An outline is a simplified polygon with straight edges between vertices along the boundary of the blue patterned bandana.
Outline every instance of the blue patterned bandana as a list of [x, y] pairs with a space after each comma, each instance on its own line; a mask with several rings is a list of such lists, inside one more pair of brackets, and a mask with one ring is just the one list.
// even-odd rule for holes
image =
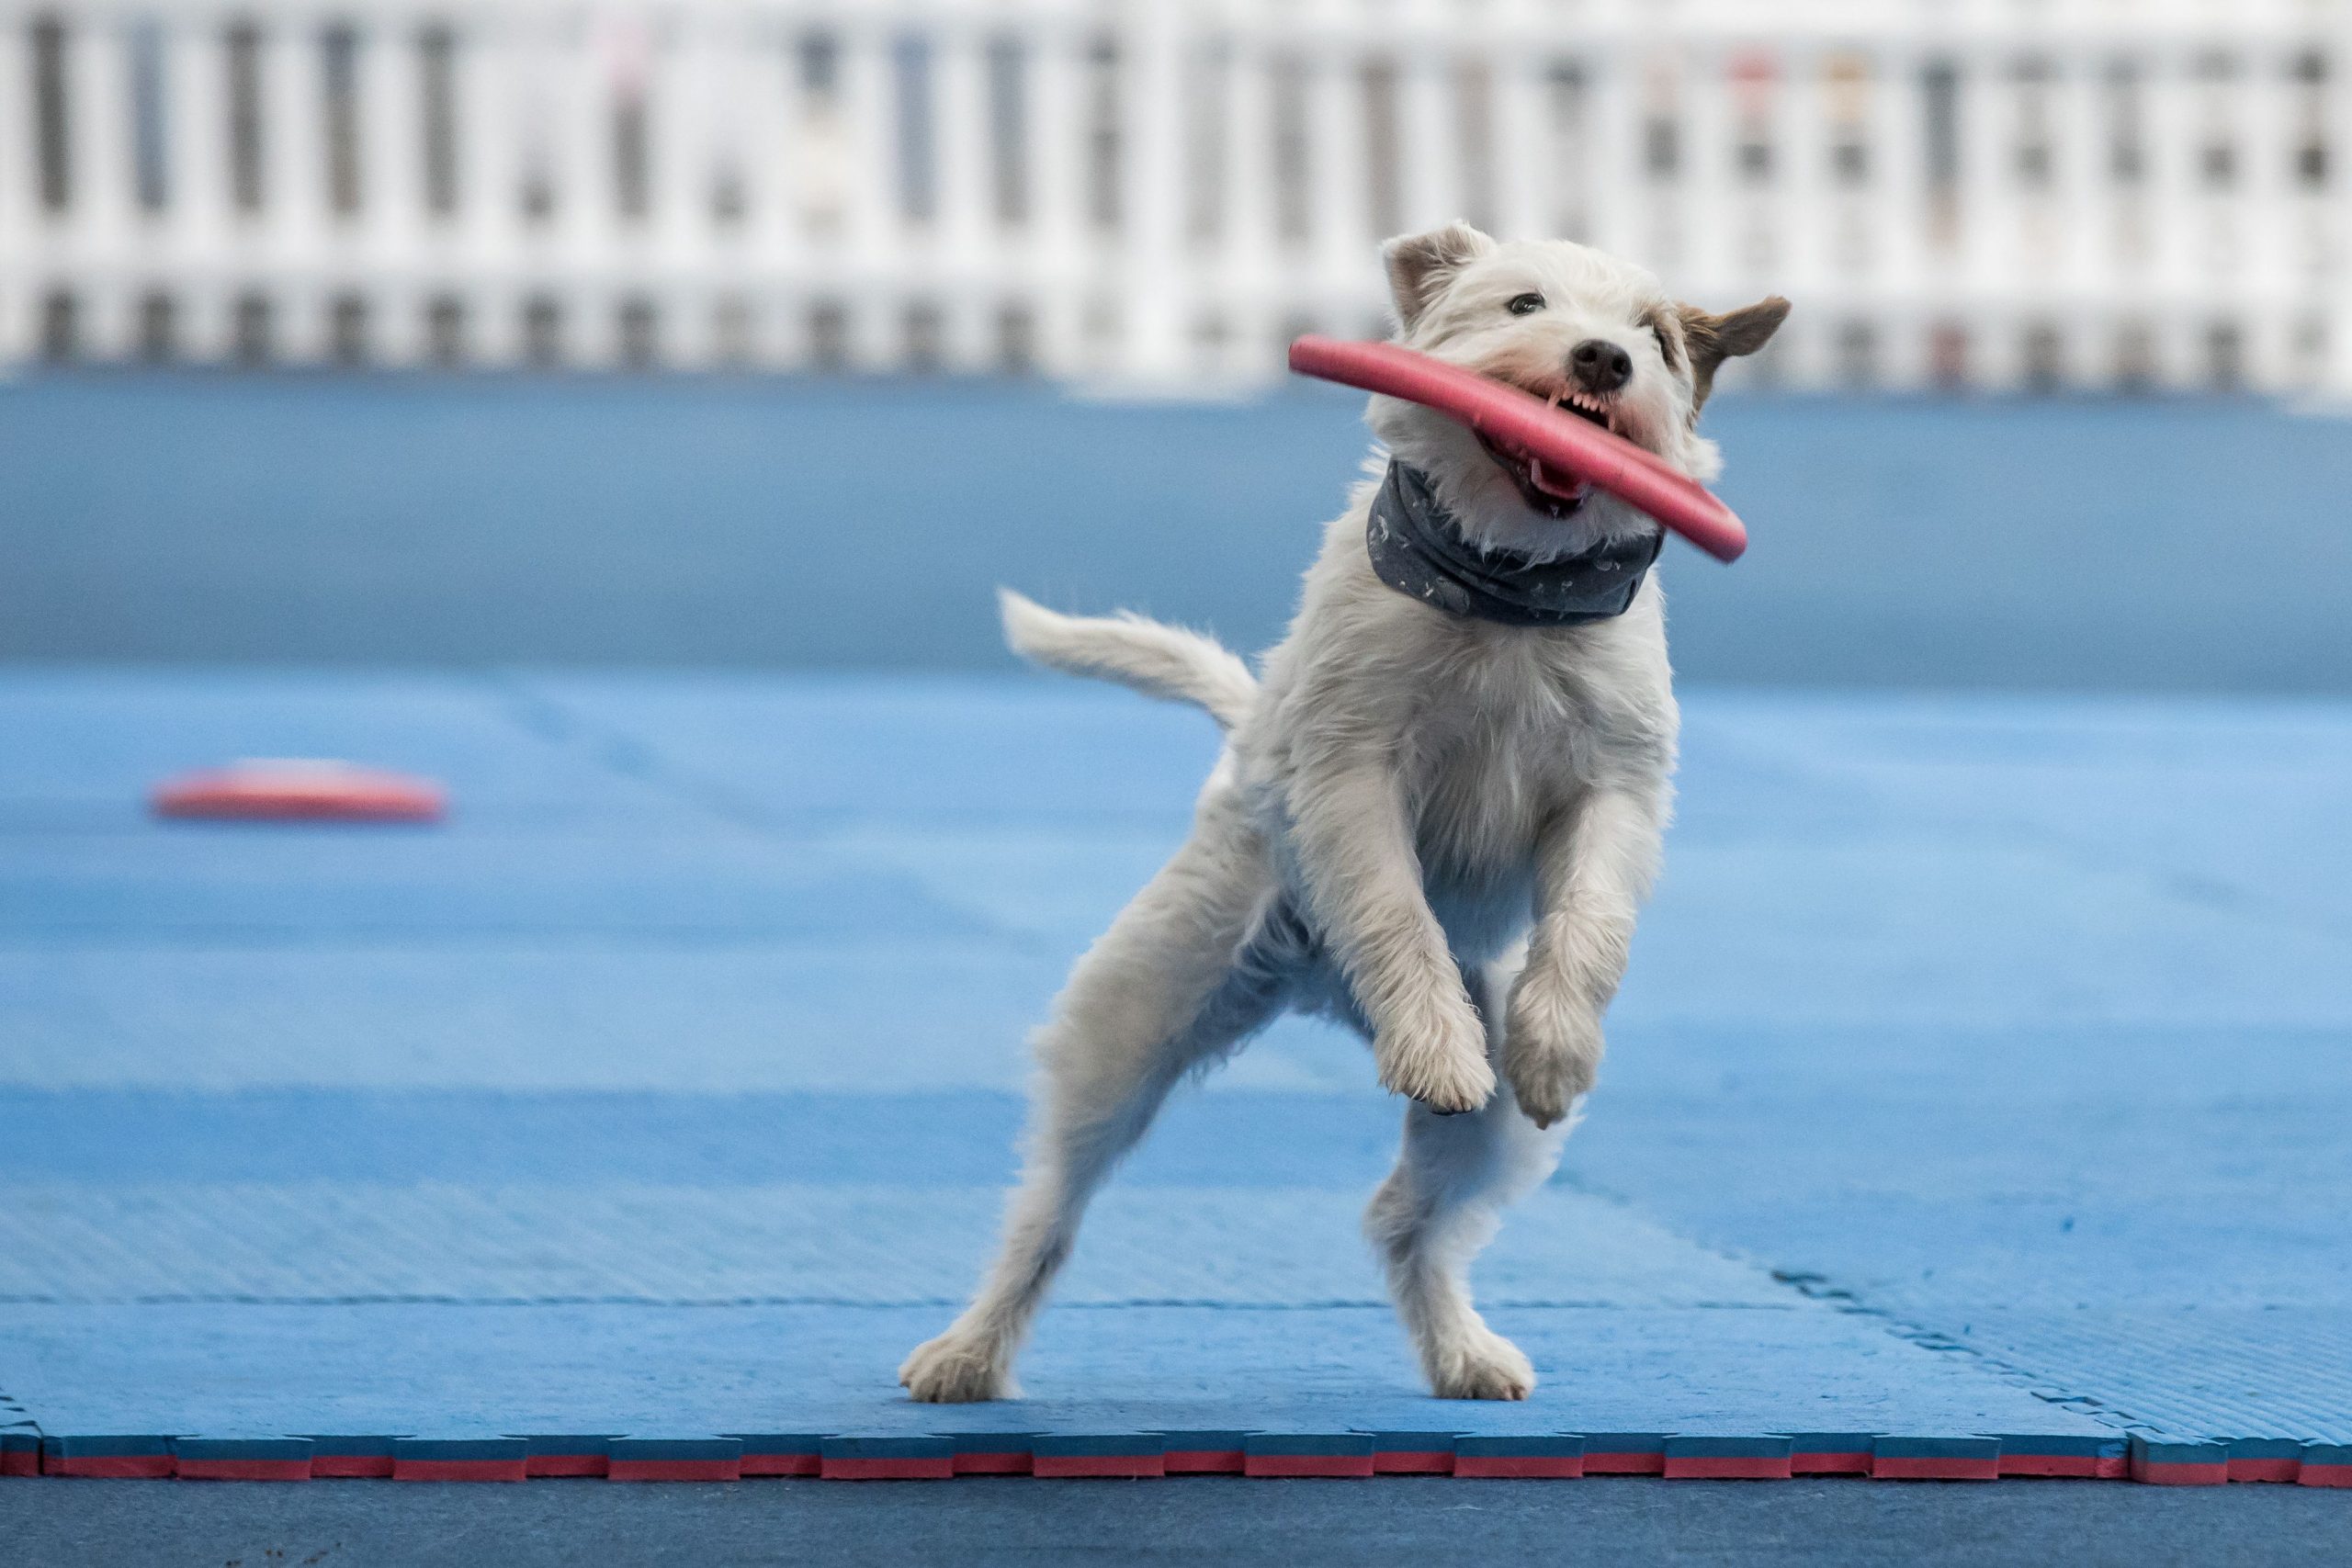
[[1424, 472], [1392, 460], [1371, 508], [1366, 541], [1373, 569], [1385, 586], [1448, 614], [1520, 627], [1559, 627], [1611, 618], [1627, 611], [1662, 545], [1662, 531], [1634, 540], [1605, 542], [1576, 556], [1539, 561], [1514, 551], [1481, 548], [1468, 542], [1436, 497]]

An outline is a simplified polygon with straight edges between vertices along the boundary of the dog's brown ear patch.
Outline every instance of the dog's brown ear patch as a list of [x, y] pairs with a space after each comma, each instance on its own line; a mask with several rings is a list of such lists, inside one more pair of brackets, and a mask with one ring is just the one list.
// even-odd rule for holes
[[1760, 301], [1718, 315], [1685, 304], [1678, 309], [1690, 358], [1694, 382], [1693, 413], [1707, 400], [1715, 373], [1725, 358], [1753, 355], [1770, 341], [1791, 311], [1791, 302], [1783, 297], [1771, 296]]
[[1394, 238], [1383, 247], [1398, 319], [1409, 332], [1455, 274], [1467, 262], [1493, 251], [1495, 243], [1482, 231], [1459, 220], [1428, 232]]

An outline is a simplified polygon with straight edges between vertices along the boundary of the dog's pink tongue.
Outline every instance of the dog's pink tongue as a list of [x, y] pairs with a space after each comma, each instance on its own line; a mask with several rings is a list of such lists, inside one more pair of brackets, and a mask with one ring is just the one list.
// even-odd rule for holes
[[1529, 457], [1528, 464], [1530, 477], [1535, 487], [1546, 494], [1565, 502], [1581, 501], [1590, 489], [1587, 482], [1571, 475], [1554, 473], [1540, 459]]

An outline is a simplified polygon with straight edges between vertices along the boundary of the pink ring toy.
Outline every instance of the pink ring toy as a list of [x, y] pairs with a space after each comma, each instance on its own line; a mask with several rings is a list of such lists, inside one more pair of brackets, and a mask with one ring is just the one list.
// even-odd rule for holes
[[1735, 561], [1747, 547], [1746, 525], [1718, 498], [1653, 455], [1615, 434], [1512, 386], [1390, 343], [1344, 342], [1307, 334], [1291, 344], [1288, 366], [1295, 372], [1419, 403], [1458, 421], [1500, 449], [1535, 458], [1618, 497], [1722, 561]]
[[163, 818], [262, 821], [277, 820], [429, 822], [440, 819], [446, 808], [446, 793], [431, 780], [336, 761], [288, 760], [241, 761], [228, 767], [183, 774], [156, 786], [150, 800], [153, 813]]

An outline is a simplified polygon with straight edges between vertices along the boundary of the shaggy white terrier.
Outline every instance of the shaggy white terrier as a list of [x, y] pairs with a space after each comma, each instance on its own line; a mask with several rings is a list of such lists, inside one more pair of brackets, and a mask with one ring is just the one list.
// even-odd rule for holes
[[[1375, 570], [1385, 516], [1375, 479], [1329, 527], [1287, 637], [1264, 659], [1261, 676], [1206, 637], [1135, 618], [1076, 619], [1003, 595], [1009, 640], [1034, 660], [1200, 704], [1230, 733], [1198, 801], [1192, 837], [1079, 962], [1035, 1044], [1043, 1070], [1023, 1182], [1012, 1203], [1001, 1254], [967, 1312], [906, 1359], [899, 1379], [918, 1401], [982, 1401], [1014, 1394], [1012, 1362], [1095, 1189], [1144, 1133], [1172, 1085], [1215, 1063], [1287, 1007], [1346, 1021], [1370, 1040], [1382, 1084], [1408, 1098], [1400, 1159], [1372, 1201], [1365, 1223], [1432, 1391], [1447, 1398], [1523, 1399], [1536, 1381], [1528, 1359], [1480, 1318], [1466, 1286], [1467, 1265], [1497, 1230], [1502, 1207], [1546, 1179], [1602, 1053], [1601, 1016], [1618, 986], [1670, 810], [1678, 729], [1657, 583], [1645, 574], [1657, 526], [1638, 512], [1483, 444], [1465, 426], [1416, 405], [1374, 396], [1368, 416], [1390, 459], [1419, 485], [1419, 517], [1505, 587], [1552, 570], [1637, 587], [1620, 604], [1572, 624], [1510, 624], [1394, 579], [1423, 563]], [[1721, 465], [1694, 423], [1722, 360], [1761, 348], [1789, 310], [1777, 297], [1721, 316], [1675, 303], [1650, 273], [1573, 243], [1501, 243], [1457, 223], [1385, 247], [1402, 343], [1577, 410], [1702, 480]]]

